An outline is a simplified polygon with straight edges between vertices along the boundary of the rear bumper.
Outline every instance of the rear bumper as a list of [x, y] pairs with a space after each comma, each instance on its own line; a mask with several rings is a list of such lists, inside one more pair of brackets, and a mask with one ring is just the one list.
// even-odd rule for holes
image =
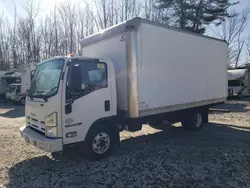
[[36, 132], [30, 128], [26, 126], [24, 126], [20, 128], [20, 132], [22, 137], [24, 138], [26, 142], [46, 152], [55, 152], [62, 151], [63, 149], [62, 138], [56, 139], [51, 139], [47, 138], [43, 135], [40, 134]]

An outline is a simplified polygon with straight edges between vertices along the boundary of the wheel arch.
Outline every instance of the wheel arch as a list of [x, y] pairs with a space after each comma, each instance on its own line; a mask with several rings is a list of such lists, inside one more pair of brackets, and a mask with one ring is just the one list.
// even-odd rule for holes
[[116, 140], [119, 144], [120, 139], [119, 134], [119, 127], [117, 125], [118, 121], [118, 117], [116, 116], [111, 116], [109, 117], [101, 118], [97, 120], [93, 123], [92, 124], [89, 128], [87, 132], [84, 141], [93, 129], [97, 129], [99, 127], [105, 127], [110, 128], [110, 130], [114, 131], [115, 134], [116, 132]]

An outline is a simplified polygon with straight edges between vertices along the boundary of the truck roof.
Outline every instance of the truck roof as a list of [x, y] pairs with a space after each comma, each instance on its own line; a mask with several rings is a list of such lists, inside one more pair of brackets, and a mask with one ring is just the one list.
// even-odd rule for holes
[[57, 59], [68, 59], [66, 60], [75, 59], [87, 59], [92, 60], [101, 59], [105, 59], [103, 58], [97, 58], [99, 57], [94, 58], [85, 56], [55, 56], [48, 59], [45, 59], [37, 64], [36, 66], [45, 62]]
[[21, 83], [13, 83], [11, 84], [8, 85], [15, 86], [21, 86]]
[[83, 39], [82, 40], [82, 46], [86, 46], [116, 35], [129, 31], [133, 30], [137, 30], [141, 24], [142, 23], [146, 23], [160, 27], [163, 27], [172, 30], [193, 35], [200, 37], [214, 40], [227, 43], [225, 40], [223, 40], [216, 38], [204, 35], [203, 35], [193, 32], [183, 29], [175, 27], [169, 26], [170, 25], [161, 24], [145, 19], [139, 17], [135, 17], [135, 18], [125, 21], [113, 26], [101, 31], [94, 34], [90, 35]]
[[234, 80], [244, 77], [248, 71], [247, 69], [234, 69], [232, 70], [228, 70], [228, 80]]
[[1, 77], [4, 78], [8, 78], [17, 77], [21, 77], [21, 74], [17, 72], [7, 72], [7, 74], [6, 72], [4, 76]]

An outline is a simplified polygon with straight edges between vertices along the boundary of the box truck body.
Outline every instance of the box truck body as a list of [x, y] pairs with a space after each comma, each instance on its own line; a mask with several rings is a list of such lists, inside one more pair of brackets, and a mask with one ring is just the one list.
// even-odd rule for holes
[[20, 128], [21, 136], [29, 143], [42, 150], [49, 152], [62, 151], [64, 147], [75, 145], [81, 146], [77, 148], [82, 150], [88, 158], [96, 159], [106, 157], [115, 145], [120, 143], [119, 132], [124, 130], [131, 131], [139, 131], [145, 123], [155, 128], [163, 128], [162, 121], [181, 122], [184, 129], [199, 130], [204, 123], [208, 122], [208, 106], [226, 101], [227, 94], [227, 44], [222, 41], [161, 25], [139, 18], [135, 18], [83, 39], [83, 56], [54, 57], [38, 64], [36, 69], [26, 101], [25, 109], [26, 125]]
[[178, 29], [153, 23], [142, 19], [134, 19], [102, 32], [89, 37], [83, 40], [83, 56], [94, 57], [104, 57], [109, 59], [114, 63], [117, 81], [117, 89], [118, 105], [119, 109], [128, 112], [129, 117], [139, 117], [199, 106], [221, 102], [223, 102], [227, 96], [227, 44], [223, 41], [191, 33]]

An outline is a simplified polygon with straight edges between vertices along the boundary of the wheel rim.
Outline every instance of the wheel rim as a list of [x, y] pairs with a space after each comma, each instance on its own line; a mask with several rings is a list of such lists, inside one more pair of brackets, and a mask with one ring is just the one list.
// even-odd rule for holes
[[106, 152], [108, 149], [110, 145], [110, 138], [107, 133], [102, 132], [102, 133], [97, 134], [94, 138], [92, 143], [93, 151], [98, 154], [102, 154]]
[[202, 123], [202, 115], [198, 113], [197, 113], [194, 118], [194, 123], [196, 127], [200, 127]]

